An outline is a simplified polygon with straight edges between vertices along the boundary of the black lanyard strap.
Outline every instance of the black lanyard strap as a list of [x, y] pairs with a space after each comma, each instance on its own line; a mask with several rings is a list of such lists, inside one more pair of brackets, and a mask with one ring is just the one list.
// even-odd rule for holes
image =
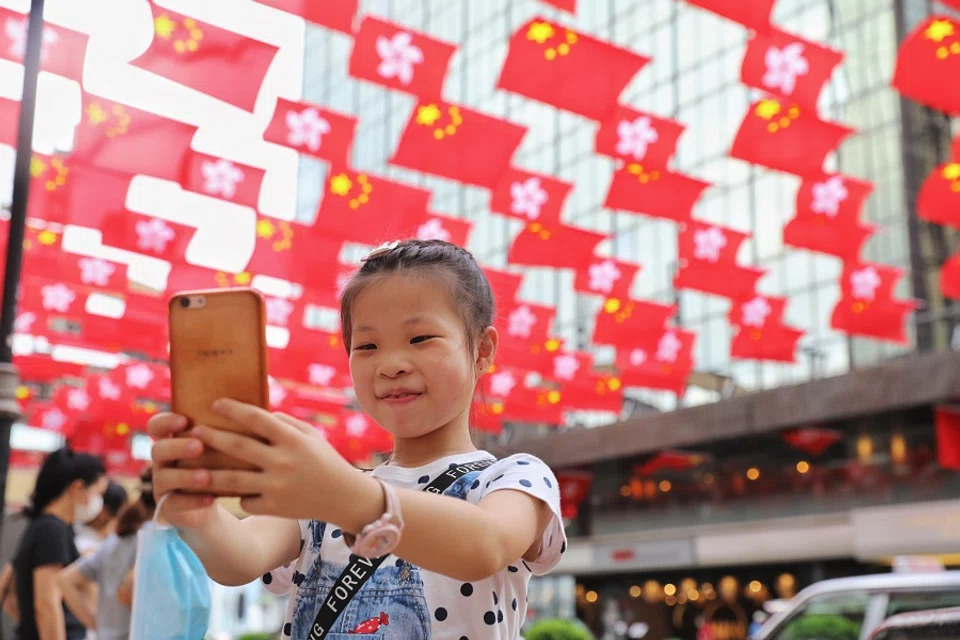
[[[374, 559], [367, 559], [351, 554], [349, 563], [337, 580], [321, 606], [312, 626], [307, 640], [323, 640], [352, 599], [379, 566], [385, 561], [388, 556], [384, 556]], [[426, 486], [423, 491], [441, 495], [459, 479], [469, 473], [486, 469], [493, 464], [495, 460], [484, 460], [452, 466]]]

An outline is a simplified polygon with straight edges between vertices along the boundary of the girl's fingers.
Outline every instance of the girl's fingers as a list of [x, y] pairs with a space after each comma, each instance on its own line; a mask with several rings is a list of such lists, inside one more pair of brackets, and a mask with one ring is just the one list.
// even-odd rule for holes
[[227, 453], [231, 456], [262, 469], [269, 465], [276, 455], [275, 450], [271, 446], [247, 436], [204, 426], [194, 428], [192, 434], [196, 437], [209, 449], [214, 449], [221, 452]]
[[215, 496], [208, 494], [194, 494], [174, 493], [169, 495], [166, 502], [164, 503], [163, 512], [167, 512], [168, 508], [172, 512], [183, 513], [181, 512], [197, 509], [197, 510], [209, 507], [215, 502]]
[[214, 494], [224, 496], [255, 496], [263, 493], [265, 486], [265, 478], [264, 473], [252, 471], [216, 470], [210, 472], [211, 479], [207, 489]]
[[301, 432], [308, 435], [313, 433], [317, 430], [312, 426], [287, 414], [279, 412], [274, 412], [272, 415], [289, 425], [297, 429]]
[[292, 431], [289, 424], [285, 421], [279, 419], [269, 412], [253, 405], [241, 403], [230, 399], [220, 399], [214, 403], [213, 408], [217, 413], [226, 418], [249, 429], [256, 436], [268, 442], [275, 444], [290, 443]]
[[185, 459], [197, 458], [203, 452], [204, 448], [203, 443], [199, 440], [195, 438], [169, 438], [155, 442], [152, 448], [151, 455], [153, 462], [160, 466], [167, 465]]
[[166, 467], [155, 468], [153, 481], [154, 487], [154, 493], [158, 498], [170, 492], [208, 490], [210, 482], [210, 472], [202, 469], [182, 469]]
[[188, 421], [182, 416], [168, 412], [164, 412], [154, 416], [149, 420], [147, 425], [149, 434], [156, 440], [164, 439], [177, 434], [185, 430], [188, 425]]

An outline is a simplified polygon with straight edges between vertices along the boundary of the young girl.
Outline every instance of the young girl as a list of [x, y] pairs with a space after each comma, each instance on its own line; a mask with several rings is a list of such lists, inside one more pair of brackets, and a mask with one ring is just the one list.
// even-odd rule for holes
[[[294, 561], [294, 589], [282, 637], [320, 639], [369, 638], [406, 640], [517, 639], [526, 616], [526, 592], [530, 577], [551, 571], [566, 548], [556, 479], [548, 467], [532, 456], [520, 455], [497, 461], [471, 444], [468, 419], [477, 380], [492, 366], [498, 343], [491, 286], [469, 251], [440, 241], [408, 241], [387, 244], [371, 253], [346, 288], [341, 301], [342, 330], [357, 398], [364, 411], [394, 436], [394, 451], [389, 461], [367, 475], [346, 462], [310, 425], [228, 400], [217, 401], [215, 409], [265, 441], [199, 426], [188, 437], [168, 438], [186, 428], [184, 418], [167, 414], [151, 420], [156, 495], [170, 494], [161, 515], [179, 528], [214, 580], [226, 585], [242, 585]], [[262, 471], [196, 470], [176, 468], [177, 461], [198, 456], [206, 448], [228, 452]], [[241, 495], [243, 509], [255, 516], [239, 521], [214, 502], [212, 495]]]

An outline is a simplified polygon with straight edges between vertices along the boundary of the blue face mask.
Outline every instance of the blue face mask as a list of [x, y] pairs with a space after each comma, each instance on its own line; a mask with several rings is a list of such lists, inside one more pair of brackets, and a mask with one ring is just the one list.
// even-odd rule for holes
[[[154, 523], [144, 526], [138, 533], [138, 544], [135, 569], [134, 590], [130, 637], [139, 640], [161, 640], [202, 639], [207, 631], [211, 606], [208, 575], [196, 555], [180, 537], [176, 529], [158, 525], [155, 515]], [[160, 513], [165, 497], [157, 504], [156, 513]]]

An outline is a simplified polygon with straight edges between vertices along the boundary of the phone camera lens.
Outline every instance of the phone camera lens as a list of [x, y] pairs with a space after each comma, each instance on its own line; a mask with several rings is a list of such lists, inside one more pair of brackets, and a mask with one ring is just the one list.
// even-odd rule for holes
[[181, 297], [180, 300], [180, 306], [184, 308], [188, 308], [190, 305], [190, 299], [187, 297]]

